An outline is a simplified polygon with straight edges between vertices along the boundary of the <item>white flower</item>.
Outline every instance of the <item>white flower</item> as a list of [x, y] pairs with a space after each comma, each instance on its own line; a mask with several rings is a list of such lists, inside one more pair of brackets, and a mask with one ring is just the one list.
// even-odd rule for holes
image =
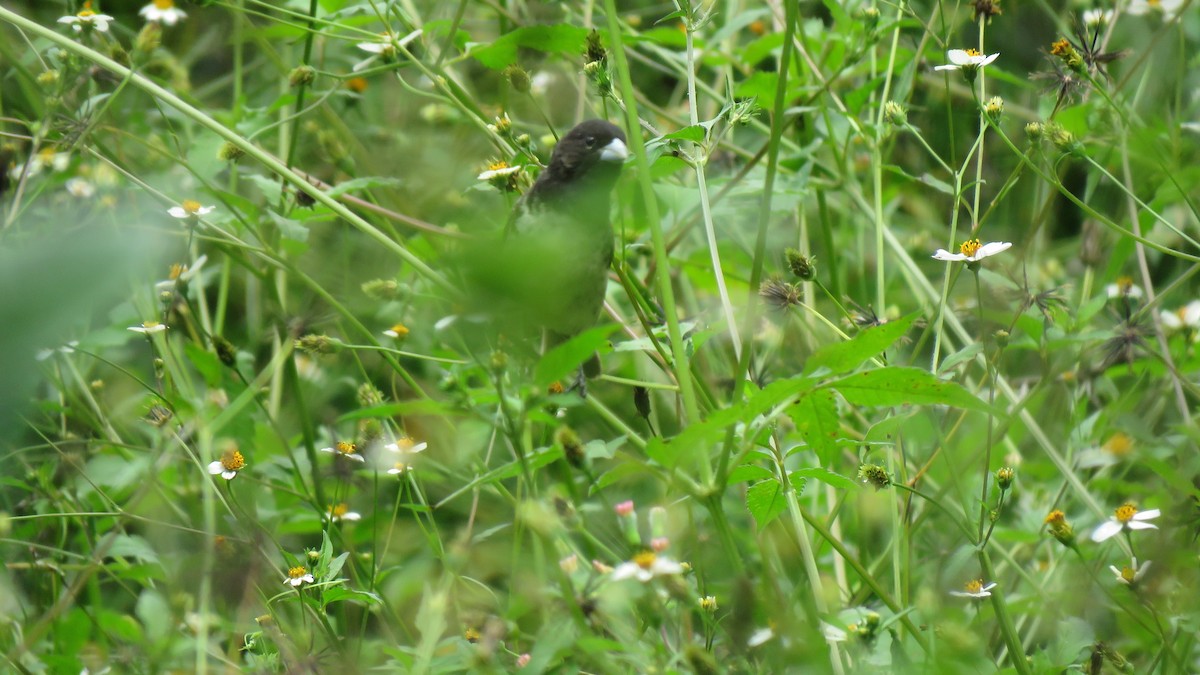
[[220, 460], [213, 461], [208, 466], [208, 472], [212, 475], [220, 475], [227, 480], [232, 480], [240, 470], [244, 469], [246, 465], [242, 454], [237, 449], [229, 449], [224, 452]]
[[304, 583], [313, 583], [315, 580], [312, 574], [307, 572], [306, 566], [298, 566], [288, 569], [287, 578], [283, 579], [285, 584], [289, 584], [294, 587], [298, 587]]
[[954, 262], [958, 261], [975, 262], [1007, 250], [1013, 245], [1009, 242], [990, 242], [982, 245], [978, 239], [973, 239], [965, 242], [960, 246], [960, 253], [951, 253], [943, 249], [939, 249], [933, 254], [933, 258], [941, 261]]
[[397, 40], [393, 40], [393, 34], [389, 32], [382, 33], [379, 40], [368, 42], [361, 42], [356, 44], [357, 48], [372, 54], [369, 58], [353, 66], [352, 71], [357, 72], [363, 69], [380, 57], [387, 58], [394, 57], [398, 48], [405, 47], [422, 34], [422, 29], [417, 29]]
[[935, 67], [935, 70], [942, 70], [977, 69], [987, 65], [995, 61], [999, 54], [984, 55], [973, 49], [952, 49], [947, 52], [947, 58], [951, 63]]
[[18, 180], [24, 175], [31, 177], [38, 175], [47, 165], [55, 172], [65, 171], [70, 165], [70, 153], [54, 151], [52, 147], [47, 147], [35, 154], [25, 163], [13, 167], [9, 172], [10, 179]]
[[403, 323], [397, 323], [387, 330], [383, 331], [384, 335], [394, 339], [401, 339], [405, 337], [409, 334], [409, 330]]
[[1163, 326], [1169, 330], [1176, 331], [1187, 329], [1193, 331], [1200, 329], [1200, 300], [1194, 300], [1174, 311], [1161, 311], [1160, 316]]
[[349, 510], [349, 506], [345, 503], [338, 503], [340, 504], [330, 506], [329, 509], [330, 520], [334, 522], [345, 521], [357, 521], [361, 519], [361, 514]]
[[610, 578], [615, 581], [631, 578], [635, 578], [639, 581], [645, 583], [657, 576], [674, 575], [680, 574], [685, 570], [681, 564], [664, 556], [660, 556], [651, 551], [644, 551], [635, 555], [632, 560], [620, 564], [613, 571]]
[[1185, 0], [1131, 0], [1126, 12], [1132, 15], [1143, 15], [1153, 11], [1162, 11], [1165, 17], [1169, 18], [1176, 14], [1184, 4]]
[[169, 215], [179, 219], [186, 219], [206, 215], [216, 209], [212, 206], [202, 206], [201, 203], [193, 200], [184, 200], [180, 206], [173, 207], [168, 210]]
[[1130, 503], [1126, 503], [1116, 509], [1112, 518], [1096, 528], [1091, 537], [1094, 542], [1101, 542], [1117, 534], [1123, 530], [1157, 529], [1156, 525], [1146, 522], [1162, 515], [1159, 509], [1140, 511]]
[[149, 22], [159, 22], [169, 26], [173, 25], [187, 16], [185, 12], [175, 7], [174, 0], [154, 0], [151, 4], [144, 6], [138, 13]]
[[156, 290], [160, 292], [170, 291], [178, 284], [185, 284], [197, 275], [207, 260], [207, 255], [200, 255], [191, 266], [176, 264], [171, 265], [168, 279], [157, 282], [155, 285]]
[[1142, 578], [1151, 565], [1151, 561], [1146, 561], [1139, 567], [1136, 557], [1132, 557], [1130, 566], [1120, 569], [1115, 566], [1108, 567], [1115, 575], [1118, 582], [1132, 586]]
[[1108, 25], [1112, 20], [1114, 14], [1113, 10], [1097, 9], [1088, 9], [1083, 14], [1083, 21], [1085, 26], [1093, 29]]
[[401, 38], [397, 41], [393, 41], [393, 34], [389, 32], [382, 33], [379, 40], [371, 42], [361, 42], [356, 45], [359, 49], [376, 54], [383, 55], [394, 55], [396, 47], [404, 47], [421, 35], [422, 29], [417, 29]]
[[522, 165], [509, 166], [506, 162], [500, 162], [492, 163], [488, 169], [480, 173], [476, 178], [481, 181], [491, 181], [498, 178], [507, 177], [522, 170]]
[[140, 325], [128, 327], [128, 330], [148, 335], [153, 334], [160, 333], [167, 330], [167, 325], [154, 321], [146, 321]]
[[58, 19], [58, 23], [69, 24], [77, 32], [82, 32], [85, 28], [89, 30], [93, 28], [101, 32], [107, 32], [110, 22], [114, 21], [113, 17], [101, 14], [97, 14], [92, 10], [90, 1], [84, 3], [84, 8], [79, 11], [76, 15], [63, 16]]
[[412, 468], [412, 459], [414, 455], [424, 451], [427, 447], [427, 442], [415, 443], [410, 437], [403, 437], [395, 442], [384, 446], [385, 450], [393, 453], [397, 453], [398, 457], [392, 468], [387, 471], [388, 474], [396, 475], [404, 473]]
[[950, 594], [957, 597], [983, 598], [991, 595], [990, 590], [998, 585], [994, 582], [984, 585], [982, 579], [977, 579], [965, 583], [963, 591], [951, 591]]
[[774, 632], [772, 628], [768, 627], [764, 627], [757, 630], [747, 639], [747, 646], [753, 648], [765, 643], [774, 637]]
[[345, 458], [359, 462], [365, 462], [364, 457], [357, 452], [357, 447], [355, 444], [343, 441], [337, 441], [333, 447], [320, 448], [320, 452], [329, 453], [341, 456]]
[[77, 177], [68, 179], [65, 183], [65, 187], [68, 193], [77, 198], [86, 199], [95, 195], [95, 187], [89, 182], [83, 179]]
[[1142, 298], [1144, 294], [1143, 290], [1133, 282], [1132, 278], [1127, 276], [1122, 276], [1117, 278], [1116, 282], [1106, 285], [1106, 294], [1108, 298], [1116, 298], [1120, 297], [1138, 299]]

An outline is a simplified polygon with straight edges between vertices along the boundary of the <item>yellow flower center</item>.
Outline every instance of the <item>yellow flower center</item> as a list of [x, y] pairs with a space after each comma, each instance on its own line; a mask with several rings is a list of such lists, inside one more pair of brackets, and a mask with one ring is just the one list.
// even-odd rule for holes
[[347, 455], [355, 453], [356, 449], [356, 445], [352, 443], [343, 441], [338, 441], [335, 445], [335, 450], [339, 453]]
[[1133, 287], [1133, 279], [1129, 276], [1119, 276], [1115, 282], [1118, 289], [1122, 295], [1126, 295], [1130, 293]]
[[488, 164], [487, 170], [492, 171], [496, 171], [506, 169], [511, 166], [504, 160], [498, 160]]
[[1068, 54], [1071, 47], [1067, 39], [1063, 38], [1052, 44], [1051, 50], [1051, 54], [1057, 56], [1062, 56]]
[[1115, 456], [1120, 457], [1128, 455], [1132, 449], [1133, 445], [1133, 438], [1122, 432], [1117, 432], [1104, 443], [1103, 449]]
[[402, 462], [396, 462], [393, 468], [398, 472], [405, 472], [408, 468], [406, 464]]
[[362, 77], [354, 77], [346, 81], [345, 86], [350, 90], [356, 93], [361, 93], [367, 89], [369, 84], [367, 79]]
[[479, 631], [473, 628], [467, 628], [464, 633], [464, 637], [468, 642], [473, 643], [477, 642], [480, 638], [480, 634]]
[[153, 0], [153, 3], [157, 9], [162, 10], [168, 10], [174, 8], [174, 0]]
[[405, 325], [401, 323], [397, 323], [391, 327], [391, 331], [396, 334], [396, 338], [402, 338], [408, 335], [409, 329]]
[[1115, 511], [1115, 517], [1117, 521], [1123, 524], [1128, 523], [1137, 514], [1138, 510], [1132, 503], [1126, 503], [1119, 507]]
[[415, 445], [413, 438], [405, 436], [397, 440], [396, 443], [397, 448], [402, 452], [411, 450]]
[[1121, 575], [1122, 579], [1127, 583], [1131, 583], [1135, 580], [1136, 572], [1133, 568], [1127, 566], [1122, 568]]
[[307, 573], [306, 567], [301, 565], [293, 567], [288, 570], [288, 574], [289, 578], [294, 579], [298, 579], [304, 577]]
[[188, 266], [176, 263], [171, 265], [168, 277], [172, 281], [176, 280], [187, 271]]
[[149, 330], [153, 330], [160, 326], [160, 322], [154, 321], [147, 321], [142, 324], [143, 329]]
[[349, 511], [349, 506], [345, 503], [340, 503], [330, 507], [330, 514], [335, 518], [340, 518], [345, 516]]
[[555, 381], [549, 385], [548, 390], [548, 394], [562, 394], [565, 390], [563, 384], [559, 381]]
[[77, 15], [78, 18], [87, 20], [94, 16], [95, 16], [95, 12], [89, 9], [82, 9]]
[[964, 242], [960, 247], [960, 251], [964, 256], [973, 257], [981, 247], [981, 242], [977, 239], [972, 239]]
[[39, 151], [38, 158], [43, 164], [51, 164], [56, 154], [54, 148], [48, 147]]
[[1065, 522], [1065, 515], [1063, 511], [1057, 509], [1050, 512], [1046, 517], [1044, 521], [1047, 524], [1060, 524]]
[[652, 567], [656, 559], [656, 554], [652, 551], [644, 551], [638, 553], [633, 556], [632, 561], [643, 569], [648, 570]]
[[193, 200], [184, 200], [180, 206], [188, 213], [193, 215], [198, 213], [202, 207], [200, 202]]
[[1153, 8], [1159, 8], [1161, 5], [1161, 0], [1147, 0], [1148, 5]]
[[977, 50], [971, 48], [964, 50], [967, 56], [972, 57], [979, 57], [983, 55]]
[[978, 579], [967, 582], [964, 587], [965, 591], [969, 593], [980, 593], [983, 587], [983, 583], [982, 579]]
[[237, 450], [227, 450], [222, 456], [221, 461], [222, 467], [228, 471], [238, 471], [245, 467], [245, 463], [243, 455]]

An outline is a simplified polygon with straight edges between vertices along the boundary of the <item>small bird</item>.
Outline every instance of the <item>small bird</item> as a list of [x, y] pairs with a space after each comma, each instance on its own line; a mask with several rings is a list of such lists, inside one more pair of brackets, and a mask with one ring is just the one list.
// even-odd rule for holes
[[567, 340], [595, 323], [604, 302], [608, 274], [614, 251], [614, 235], [610, 217], [612, 192], [628, 154], [622, 129], [606, 121], [595, 119], [581, 122], [562, 137], [554, 149], [549, 162], [530, 189], [518, 200], [508, 221], [503, 240], [471, 255], [466, 272], [473, 298], [510, 333], [530, 335], [544, 330], [551, 345]]

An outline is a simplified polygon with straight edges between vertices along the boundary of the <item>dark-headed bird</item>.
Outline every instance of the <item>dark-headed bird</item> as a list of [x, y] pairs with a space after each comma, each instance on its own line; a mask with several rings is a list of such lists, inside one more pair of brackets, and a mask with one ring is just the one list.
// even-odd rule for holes
[[[557, 143], [547, 166], [514, 207], [503, 240], [472, 248], [466, 255], [464, 270], [472, 305], [492, 317], [505, 335], [528, 338], [544, 331], [551, 346], [566, 340], [595, 324], [604, 302], [608, 276], [614, 250], [614, 235], [610, 217], [613, 190], [628, 152], [622, 130], [604, 120], [588, 120], [574, 127]], [[597, 361], [587, 369], [593, 377], [598, 369]]]

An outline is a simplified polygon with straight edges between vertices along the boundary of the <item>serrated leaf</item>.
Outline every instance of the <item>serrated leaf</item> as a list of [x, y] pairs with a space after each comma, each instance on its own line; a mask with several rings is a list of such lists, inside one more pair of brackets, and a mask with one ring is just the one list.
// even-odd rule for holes
[[821, 368], [825, 368], [834, 374], [846, 373], [858, 367], [870, 359], [882, 353], [907, 333], [918, 314], [914, 313], [899, 319], [865, 329], [849, 340], [828, 345], [818, 350], [807, 359], [805, 373], [812, 373]]
[[749, 488], [746, 495], [746, 505], [760, 530], [777, 517], [786, 507], [785, 495], [777, 479], [772, 478], [757, 483]]
[[885, 367], [858, 373], [830, 382], [827, 386], [836, 390], [851, 404], [863, 406], [943, 405], [985, 412], [995, 412], [987, 404], [977, 398], [959, 384], [940, 380], [928, 372], [917, 368], [901, 367]]
[[699, 452], [707, 452], [720, 439], [724, 436], [727, 427], [738, 422], [742, 411], [738, 406], [714, 411], [705, 421], [689, 425], [673, 438], [667, 439], [656, 436], [647, 443], [646, 452], [648, 456], [664, 466], [673, 467], [679, 464], [681, 460], [695, 458]]
[[501, 70], [517, 61], [518, 48], [523, 47], [547, 53], [562, 53], [576, 55], [584, 52], [587, 30], [577, 26], [566, 24], [538, 25], [519, 28], [500, 37], [488, 45], [476, 48], [471, 51], [471, 56], [487, 67], [496, 70]]
[[382, 604], [382, 600], [380, 596], [371, 592], [346, 588], [342, 586], [337, 586], [326, 589], [322, 596], [322, 607], [326, 606], [334, 602], [341, 601], [353, 601], [360, 602], [365, 605], [369, 606]]
[[698, 124], [688, 126], [671, 133], [662, 136], [663, 139], [685, 140], [695, 143], [702, 143], [708, 131], [704, 126]]
[[540, 360], [535, 371], [535, 382], [540, 387], [545, 387], [570, 375], [574, 375], [581, 365], [607, 344], [608, 336], [619, 327], [615, 324], [606, 324], [585, 331], [548, 351]]
[[741, 421], [748, 421], [758, 415], [764, 414], [773, 408], [785, 403], [789, 399], [809, 391], [818, 384], [816, 379], [804, 377], [795, 377], [772, 382], [751, 396], [743, 407], [743, 411], [740, 415]]
[[809, 447], [816, 453], [821, 466], [828, 466], [833, 462], [838, 451], [837, 440], [839, 436], [840, 423], [835, 394], [827, 389], [822, 389], [810, 393], [798, 399], [796, 403], [788, 409], [788, 414], [796, 426], [797, 431]]

